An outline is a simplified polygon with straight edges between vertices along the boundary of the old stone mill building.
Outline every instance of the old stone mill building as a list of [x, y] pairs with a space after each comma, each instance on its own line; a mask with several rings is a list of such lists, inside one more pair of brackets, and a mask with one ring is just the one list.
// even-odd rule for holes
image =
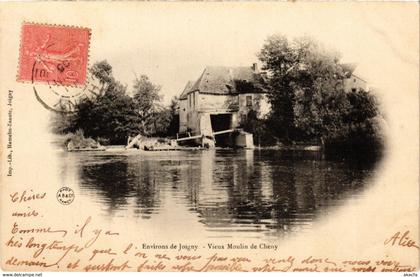
[[269, 112], [269, 105], [266, 96], [260, 88], [260, 85], [263, 80], [263, 76], [258, 69], [257, 64], [253, 64], [252, 66], [246, 67], [207, 66], [197, 81], [189, 81], [180, 96], [179, 109], [179, 134], [187, 134], [191, 137], [203, 137], [209, 144], [215, 143], [220, 145], [224, 145], [244, 147], [253, 147], [253, 141], [252, 134], [247, 133], [240, 129], [245, 120], [247, 115], [250, 110], [256, 111], [259, 116], [263, 116]]

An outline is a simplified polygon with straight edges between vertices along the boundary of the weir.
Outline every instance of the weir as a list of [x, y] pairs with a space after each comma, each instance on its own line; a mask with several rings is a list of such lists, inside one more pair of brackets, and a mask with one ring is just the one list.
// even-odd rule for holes
[[177, 142], [180, 142], [192, 140], [201, 140], [202, 147], [207, 143], [212, 142], [210, 143], [216, 145], [216, 136], [228, 134], [236, 134], [232, 139], [232, 146], [236, 147], [249, 148], [254, 148], [253, 139], [252, 134], [244, 131], [240, 128], [234, 128], [230, 129], [212, 132], [211, 135], [205, 135], [203, 134], [191, 136], [179, 138], [176, 139]]

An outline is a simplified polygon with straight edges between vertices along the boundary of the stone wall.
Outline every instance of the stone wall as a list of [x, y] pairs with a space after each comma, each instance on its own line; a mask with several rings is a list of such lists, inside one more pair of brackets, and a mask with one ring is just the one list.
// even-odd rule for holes
[[236, 95], [217, 95], [203, 94], [199, 94], [197, 107], [200, 111], [205, 112], [211, 112], [218, 113], [216, 112], [237, 111], [238, 109], [238, 96]]
[[184, 100], [180, 100], [179, 103], [179, 132], [182, 133], [186, 132], [187, 130], [187, 112], [188, 114], [187, 107], [187, 101], [186, 99]]

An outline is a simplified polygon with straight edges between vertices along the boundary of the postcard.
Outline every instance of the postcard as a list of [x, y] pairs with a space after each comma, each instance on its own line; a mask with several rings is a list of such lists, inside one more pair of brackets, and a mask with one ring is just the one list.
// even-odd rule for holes
[[186, 272], [222, 271], [229, 272], [403, 272], [412, 277], [419, 268], [419, 9], [418, 2], [59, 2], [1, 3], [0, 18], [1, 163], [0, 206], [1, 270], [15, 272], [102, 272], [149, 272], [153, 271]]

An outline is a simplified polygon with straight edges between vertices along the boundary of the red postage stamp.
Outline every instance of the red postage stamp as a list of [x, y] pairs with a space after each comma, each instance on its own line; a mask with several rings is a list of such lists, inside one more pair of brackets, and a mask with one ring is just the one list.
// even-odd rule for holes
[[88, 60], [88, 56], [90, 33], [90, 29], [84, 28], [28, 23], [23, 23], [22, 30], [18, 78], [18, 81], [25, 81], [46, 83], [51, 85], [76, 86], [85, 84]]

